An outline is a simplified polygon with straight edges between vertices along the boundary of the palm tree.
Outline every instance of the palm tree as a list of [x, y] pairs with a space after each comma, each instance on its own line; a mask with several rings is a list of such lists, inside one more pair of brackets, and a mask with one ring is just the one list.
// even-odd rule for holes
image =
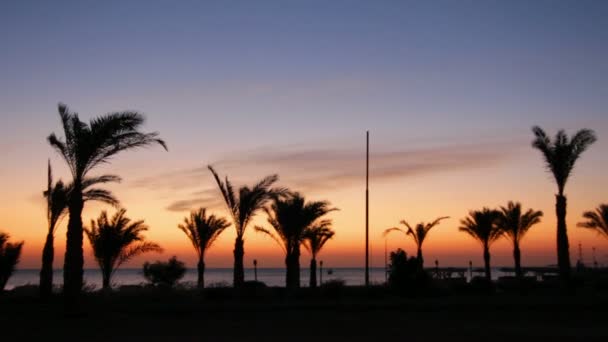
[[178, 225], [178, 228], [184, 232], [190, 240], [198, 256], [198, 262], [197, 266], [198, 274], [198, 279], [197, 284], [199, 289], [204, 289], [204, 279], [205, 265], [204, 260], [205, 252], [209, 249], [219, 236], [231, 224], [225, 219], [214, 215], [206, 216], [206, 208], [200, 208], [199, 210], [190, 212], [190, 218], [186, 217], [183, 224]]
[[558, 131], [553, 142], [540, 127], [536, 126], [532, 128], [535, 138], [531, 145], [542, 152], [547, 167], [554, 176], [558, 189], [556, 196], [557, 234], [557, 244], [558, 264], [561, 280], [566, 283], [570, 280], [570, 268], [569, 243], [567, 234], [566, 217], [567, 200], [564, 194], [564, 188], [577, 160], [581, 155], [590, 145], [596, 141], [595, 133], [591, 130], [587, 129], [580, 130], [570, 139], [563, 130]]
[[278, 179], [278, 175], [267, 176], [251, 188], [243, 185], [238, 191], [238, 197], [235, 191], [227, 176], [225, 178], [225, 182], [222, 182], [215, 170], [209, 165], [208, 167], [215, 179], [224, 199], [236, 230], [236, 235], [234, 251], [234, 265], [233, 284], [236, 288], [242, 286], [244, 282], [244, 234], [249, 224], [255, 215], [274, 197], [286, 193], [285, 189], [270, 188]]
[[10, 237], [7, 233], [0, 232], [0, 292], [4, 291], [4, 289], [9, 279], [12, 275], [19, 260], [24, 242], [13, 243], [9, 243], [8, 241]]
[[602, 204], [594, 211], [587, 211], [583, 213], [583, 217], [588, 220], [585, 222], [578, 223], [579, 227], [590, 229], [595, 231], [606, 238], [608, 238], [608, 204]]
[[307, 230], [305, 237], [304, 243], [304, 247], [310, 252], [312, 257], [310, 264], [310, 288], [316, 288], [317, 284], [317, 257], [323, 247], [336, 233], [331, 229], [330, 223], [325, 225], [317, 225]]
[[285, 253], [286, 277], [286, 287], [292, 289], [300, 287], [300, 265], [299, 261], [300, 253], [300, 246], [306, 237], [306, 234], [308, 230], [317, 226], [327, 226], [331, 224], [331, 220], [321, 220], [321, 218], [330, 212], [337, 209], [331, 208], [329, 202], [325, 201], [318, 201], [306, 202], [303, 196], [297, 192], [289, 194], [283, 198], [276, 198], [270, 206], [270, 208], [264, 208], [268, 216], [267, 221], [273, 229], [274, 233], [260, 226], [255, 227], [256, 231], [264, 233], [272, 238], [281, 246]]
[[500, 214], [498, 211], [487, 208], [484, 208], [480, 211], [470, 211], [469, 216], [461, 220], [461, 226], [459, 230], [468, 234], [477, 240], [482, 244], [485, 269], [486, 280], [491, 281], [490, 256], [490, 248], [491, 244], [500, 238], [503, 233], [497, 226], [497, 220]]
[[120, 265], [134, 257], [147, 252], [162, 252], [161, 247], [156, 243], [144, 241], [146, 239], [141, 234], [149, 229], [143, 220], [132, 222], [129, 218], [125, 216], [127, 210], [121, 209], [110, 219], [108, 219], [107, 212], [103, 211], [97, 220], [91, 220], [91, 229], [85, 228], [85, 231], [93, 250], [94, 256], [102, 272], [103, 284], [103, 289], [108, 291], [111, 287], [111, 279], [113, 274], [120, 266]]
[[57, 225], [67, 213], [68, 194], [68, 190], [61, 180], [53, 184], [51, 164], [49, 160], [47, 179], [47, 189], [43, 194], [47, 201], [47, 219], [48, 227], [45, 243], [42, 254], [42, 266], [40, 274], [40, 280], [39, 284], [41, 297], [47, 297], [52, 293], [53, 273], [54, 245], [54, 235]]
[[424, 268], [424, 262], [422, 250], [422, 246], [430, 230], [437, 225], [443, 220], [450, 218], [447, 216], [443, 217], [440, 217], [432, 222], [428, 223], [423, 222], [419, 223], [413, 228], [404, 219], [399, 223], [403, 224], [407, 228], [407, 232], [401, 229], [396, 227], [390, 228], [385, 230], [383, 235], [385, 236], [393, 231], [399, 231], [407, 235], [411, 236], [416, 244], [417, 248], [417, 258], [420, 271]]
[[[64, 136], [63, 140], [53, 133], [47, 138], [50, 144], [66, 162], [71, 172], [72, 178], [72, 187], [68, 205], [69, 215], [64, 266], [64, 290], [67, 300], [72, 303], [79, 294], [83, 284], [83, 234], [82, 213], [85, 201], [84, 189], [88, 186], [118, 180], [116, 176], [87, 177], [90, 172], [98, 166], [109, 162], [112, 157], [123, 151], [158, 143], [166, 149], [165, 143], [158, 138], [158, 133], [142, 133], [138, 130], [144, 122], [144, 117], [136, 112], [121, 112], [107, 114], [94, 119], [88, 124], [80, 120], [78, 114], [70, 112], [65, 104], [59, 104], [58, 109], [62, 124]], [[103, 197], [103, 190], [95, 192], [99, 197]]]
[[510, 201], [506, 207], [500, 207], [500, 215], [497, 222], [499, 228], [513, 243], [513, 253], [515, 265], [515, 273], [518, 278], [522, 278], [523, 274], [521, 267], [521, 261], [520, 242], [531, 227], [539, 223], [540, 223], [543, 212], [530, 209], [523, 214], [521, 204]]
[[[47, 297], [52, 293], [54, 250], [54, 235], [58, 225], [68, 212], [68, 205], [69, 197], [72, 188], [72, 184], [66, 185], [60, 180], [53, 184], [51, 164], [49, 160], [48, 168], [47, 183], [47, 189], [43, 194], [47, 201], [47, 218], [48, 226], [47, 235], [42, 255], [42, 266], [40, 274], [40, 292], [42, 297]], [[83, 201], [100, 201], [115, 206], [119, 203], [112, 193], [103, 189], [89, 188], [97, 183], [87, 178], [83, 182]], [[107, 181], [119, 181], [119, 177], [111, 176], [114, 179], [107, 179]]]

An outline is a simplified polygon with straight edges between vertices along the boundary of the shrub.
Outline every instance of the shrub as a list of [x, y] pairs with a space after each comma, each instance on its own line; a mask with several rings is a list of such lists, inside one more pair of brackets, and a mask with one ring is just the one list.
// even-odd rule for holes
[[16, 266], [19, 262], [20, 257], [23, 244], [23, 242], [15, 243], [8, 243], [9, 235], [0, 231], [0, 292], [2, 292], [8, 281], [12, 275], [15, 270]]
[[417, 258], [413, 257], [408, 258], [406, 252], [400, 249], [390, 253], [389, 275], [388, 283], [391, 288], [401, 291], [405, 291], [419, 288], [424, 286], [427, 284], [428, 276], [425, 271], [419, 269], [419, 264]]
[[174, 256], [167, 262], [158, 261], [154, 263], [150, 263], [146, 262], [143, 267], [144, 277], [154, 285], [158, 285], [172, 287], [184, 276], [186, 269], [184, 263], [180, 261]]

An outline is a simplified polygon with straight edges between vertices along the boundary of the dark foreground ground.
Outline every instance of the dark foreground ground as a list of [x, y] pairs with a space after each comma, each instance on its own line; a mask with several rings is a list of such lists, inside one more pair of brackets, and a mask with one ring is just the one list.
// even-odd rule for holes
[[246, 293], [234, 293], [230, 288], [206, 293], [204, 297], [193, 291], [155, 291], [144, 290], [122, 291], [109, 294], [88, 294], [82, 299], [81, 312], [74, 317], [66, 316], [60, 296], [44, 302], [29, 294], [6, 294], [0, 297], [0, 341], [265, 341], [511, 341], [608, 341], [608, 295], [604, 292], [587, 292], [565, 295], [557, 293], [514, 293], [433, 295], [411, 298], [394, 295], [382, 290], [344, 289], [327, 292], [288, 294], [279, 289], [264, 289]]

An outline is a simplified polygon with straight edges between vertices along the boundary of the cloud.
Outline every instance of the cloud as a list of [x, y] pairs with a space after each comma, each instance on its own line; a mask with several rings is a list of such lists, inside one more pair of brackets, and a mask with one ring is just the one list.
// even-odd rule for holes
[[[212, 163], [221, 175], [229, 174], [232, 182], [237, 186], [244, 183], [249, 184], [270, 173], [278, 173], [281, 177], [280, 184], [307, 193], [312, 193], [355, 186], [363, 183], [365, 175], [365, 151], [344, 148], [303, 148], [299, 146], [286, 146], [255, 149], [238, 153], [232, 153], [230, 157]], [[513, 156], [515, 149], [512, 143], [470, 143], [427, 147], [415, 147], [400, 149], [383, 148], [370, 153], [370, 180], [377, 182], [427, 175], [458, 170], [468, 170], [497, 165]], [[135, 182], [135, 186], [157, 191], [171, 191], [173, 199], [177, 196], [182, 197], [168, 204], [167, 211], [185, 211], [202, 206], [219, 208], [223, 205], [221, 196], [206, 166], [202, 165], [142, 179]]]

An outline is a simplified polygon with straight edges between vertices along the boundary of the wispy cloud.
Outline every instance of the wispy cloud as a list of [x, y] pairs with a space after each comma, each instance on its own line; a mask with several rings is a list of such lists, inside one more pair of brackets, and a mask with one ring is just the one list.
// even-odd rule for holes
[[[361, 184], [365, 176], [365, 158], [364, 151], [338, 148], [322, 149], [318, 148], [308, 149], [294, 146], [279, 148], [275, 147], [246, 151], [212, 163], [221, 174], [228, 174], [236, 185], [240, 179], [249, 183], [266, 174], [277, 173], [281, 176], [281, 184], [305, 193], [317, 193]], [[482, 143], [478, 144], [453, 144], [435, 147], [374, 150], [370, 157], [370, 179], [379, 182], [451, 171], [474, 169], [495, 165], [508, 159], [513, 155], [513, 145], [508, 143]], [[172, 211], [185, 211], [198, 206], [217, 207], [222, 205], [220, 195], [205, 164], [200, 166], [137, 180], [135, 186], [162, 191], [170, 191], [181, 198], [170, 203], [166, 209]]]

